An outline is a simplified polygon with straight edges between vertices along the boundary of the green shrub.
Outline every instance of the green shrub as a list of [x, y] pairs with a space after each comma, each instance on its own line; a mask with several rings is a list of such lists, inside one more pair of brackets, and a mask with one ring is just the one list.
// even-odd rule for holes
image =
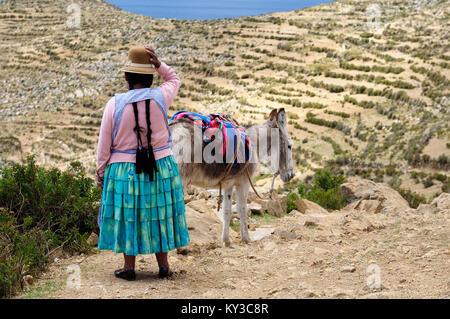
[[327, 169], [319, 169], [312, 178], [306, 178], [304, 183], [300, 184], [298, 188], [298, 192], [302, 198], [304, 198], [316, 203], [325, 208], [328, 209], [338, 210], [347, 205], [347, 203], [340, 190], [340, 185], [344, 182], [344, 178], [342, 174], [336, 174]]
[[306, 118], [305, 122], [321, 126], [325, 126], [342, 131], [345, 135], [350, 135], [351, 133], [351, 129], [343, 123], [335, 121], [328, 121], [324, 119], [317, 118], [315, 114], [311, 112], [307, 112]]
[[410, 207], [415, 208], [416, 208], [422, 203], [427, 203], [427, 201], [425, 197], [408, 189], [407, 190], [400, 188], [395, 188], [405, 200], [409, 203]]
[[334, 189], [339, 187], [344, 181], [344, 179], [342, 175], [337, 175], [333, 174], [330, 170], [326, 169], [319, 169], [315, 174], [314, 179], [315, 182], [315, 186], [323, 189], [326, 190]]
[[349, 118], [351, 116], [347, 113], [343, 112], [338, 112], [329, 110], [325, 110], [324, 113], [339, 116], [345, 119], [345, 118]]
[[423, 182], [425, 188], [428, 188], [434, 185], [433, 178], [434, 177], [430, 176]]
[[347, 203], [342, 194], [339, 188], [335, 188], [327, 190], [322, 189], [317, 187], [313, 187], [307, 196], [307, 199], [318, 204], [323, 207], [327, 209], [339, 210], [344, 207]]
[[343, 151], [340, 146], [340, 145], [335, 142], [334, 140], [327, 136], [321, 136], [321, 139], [326, 142], [330, 143], [333, 149], [333, 151], [335, 155], [339, 155], [343, 153]]
[[296, 209], [296, 204], [295, 206], [294, 201], [299, 200], [299, 196], [295, 193], [289, 193], [287, 197], [287, 205], [286, 203], [287, 209], [287, 213], [290, 213], [291, 211]]
[[443, 174], [437, 173], [433, 175], [433, 179], [437, 180], [443, 183], [447, 180], [447, 176]]
[[87, 251], [89, 247], [85, 242], [91, 232], [96, 229], [96, 216], [99, 208], [100, 192], [92, 179], [87, 177], [81, 163], [77, 162], [72, 163], [69, 169], [64, 172], [56, 168], [50, 169], [45, 169], [36, 165], [34, 157], [28, 157], [25, 164], [14, 164], [4, 167], [0, 171], [0, 207], [5, 207], [0, 214], [0, 290], [0, 297], [9, 297], [20, 288], [23, 276], [37, 273], [43, 269], [48, 261], [47, 257], [55, 248], [60, 247], [69, 252]]
[[48, 261], [48, 257], [46, 254], [46, 243], [51, 241], [51, 235], [44, 231], [37, 229], [32, 229], [26, 232], [22, 233], [21, 228], [16, 219], [8, 210], [5, 209], [0, 211], [0, 297], [9, 297], [16, 291], [21, 288], [23, 276], [27, 274], [34, 275], [45, 267], [45, 265]]

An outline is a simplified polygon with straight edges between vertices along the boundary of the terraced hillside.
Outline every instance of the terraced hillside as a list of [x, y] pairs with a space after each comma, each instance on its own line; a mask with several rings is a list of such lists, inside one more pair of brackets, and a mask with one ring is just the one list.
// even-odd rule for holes
[[[272, 108], [285, 107], [289, 117], [289, 130], [294, 142], [297, 181], [319, 166], [334, 166], [344, 169], [347, 175], [388, 182], [397, 188], [409, 189], [430, 198], [443, 191], [449, 191], [448, 175], [450, 150], [448, 107], [450, 102], [449, 1], [417, 0], [391, 1], [341, 1], [302, 10], [243, 18], [202, 21], [186, 21], [150, 18], [124, 12], [102, 1], [77, 0], [81, 13], [81, 28], [68, 25], [73, 14], [67, 10], [71, 1], [15, 1], [0, 2], [0, 122], [0, 157], [3, 162], [21, 160], [28, 154], [36, 154], [39, 164], [65, 167], [70, 161], [79, 160], [94, 174], [97, 137], [104, 105], [113, 93], [126, 90], [122, 76], [116, 72], [126, 60], [128, 48], [136, 44], [149, 44], [155, 48], [161, 59], [174, 67], [181, 76], [183, 84], [170, 113], [183, 109], [200, 111], [205, 113], [221, 111], [233, 114], [241, 122], [263, 122]], [[265, 184], [266, 179], [260, 179], [259, 185]]]

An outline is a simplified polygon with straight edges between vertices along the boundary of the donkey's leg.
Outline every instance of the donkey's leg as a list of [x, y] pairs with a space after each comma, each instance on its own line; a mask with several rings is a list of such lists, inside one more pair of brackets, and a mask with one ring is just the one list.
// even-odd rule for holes
[[250, 185], [249, 185], [248, 181], [243, 181], [236, 189], [237, 208], [239, 214], [240, 222], [241, 240], [244, 242], [250, 242], [250, 239], [248, 231], [247, 212], [247, 199]]
[[229, 230], [232, 213], [232, 211], [231, 213], [233, 185], [232, 187], [223, 190], [223, 206], [222, 211], [223, 221], [222, 240], [227, 247], [231, 245], [231, 241], [229, 237]]

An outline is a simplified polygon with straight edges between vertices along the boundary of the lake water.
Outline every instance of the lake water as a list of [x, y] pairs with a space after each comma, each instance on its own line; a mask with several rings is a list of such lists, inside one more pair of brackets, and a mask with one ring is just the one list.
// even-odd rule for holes
[[224, 0], [220, 1], [202, 0], [106, 0], [110, 3], [126, 11], [156, 18], [169, 18], [193, 20], [202, 19], [232, 18], [237, 17], [264, 14], [274, 12], [290, 11], [313, 6], [324, 3], [329, 3], [333, 0]]

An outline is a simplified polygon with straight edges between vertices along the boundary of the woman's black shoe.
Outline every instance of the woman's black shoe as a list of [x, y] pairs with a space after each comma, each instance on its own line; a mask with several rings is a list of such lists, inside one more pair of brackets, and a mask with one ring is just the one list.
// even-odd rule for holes
[[169, 268], [167, 267], [160, 267], [159, 270], [159, 278], [161, 279], [166, 278], [170, 276]]
[[133, 281], [136, 279], [136, 275], [134, 270], [132, 269], [130, 270], [116, 270], [114, 273], [114, 274], [117, 278], [121, 278], [129, 281]]

